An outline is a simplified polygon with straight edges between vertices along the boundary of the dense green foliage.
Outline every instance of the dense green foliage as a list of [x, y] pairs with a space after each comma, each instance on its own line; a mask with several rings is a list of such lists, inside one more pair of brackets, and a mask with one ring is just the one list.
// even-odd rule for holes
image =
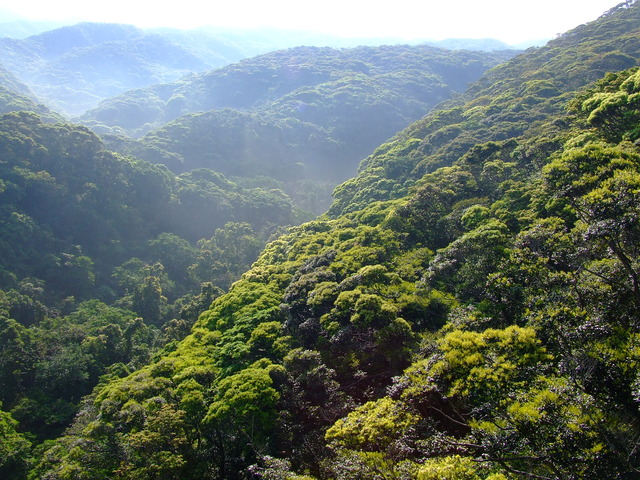
[[[640, 129], [640, 48], [640, 3], [628, 2], [598, 20], [567, 33], [545, 47], [524, 54], [493, 71], [464, 96], [411, 126], [364, 161], [359, 177], [340, 186], [330, 214], [294, 228], [268, 244], [250, 270], [205, 309], [184, 339], [169, 343], [142, 367], [153, 341], [141, 340], [133, 353], [122, 340], [131, 321], [130, 312], [92, 301], [79, 306], [75, 313], [20, 326], [5, 307], [3, 334], [15, 339], [2, 362], [15, 362], [2, 372], [35, 372], [35, 380], [12, 394], [30, 399], [59, 375], [62, 383], [80, 374], [93, 375], [83, 356], [113, 337], [122, 366], [112, 367], [85, 400], [71, 427], [56, 439], [33, 447], [19, 425], [25, 410], [10, 397], [3, 399], [0, 428], [8, 453], [0, 467], [15, 478], [88, 479], [435, 479], [463, 480], [636, 478], [640, 469]], [[130, 260], [113, 272], [121, 284], [135, 283], [130, 305], [143, 305], [166, 280], [155, 264]], [[200, 245], [202, 250], [235, 244], [237, 256], [254, 247], [247, 225], [233, 224]], [[163, 235], [147, 245], [150, 252], [167, 252], [167, 272], [192, 250], [177, 237]], [[56, 339], [64, 353], [47, 355], [43, 346], [35, 348], [44, 369], [32, 368], [28, 345], [36, 345], [48, 322], [59, 322]], [[72, 324], [81, 326], [81, 343], [67, 343], [65, 333]], [[625, 59], [607, 74], [595, 59]], [[71, 372], [60, 368], [69, 358], [86, 368]], [[100, 322], [87, 319], [98, 309], [108, 314]], [[209, 172], [206, 185], [219, 184], [223, 179]], [[209, 257], [203, 260], [199, 273], [207, 274]], [[134, 163], [151, 171], [168, 171]], [[91, 135], [80, 128], [76, 136]]]
[[48, 283], [47, 291], [63, 298], [70, 295], [86, 298], [96, 295], [91, 285], [111, 286], [108, 281], [114, 267], [131, 258], [141, 256], [146, 264], [162, 263], [173, 280], [180, 280], [177, 275], [185, 275], [184, 268], [195, 261], [198, 250], [188, 246], [177, 248], [174, 244], [183, 238], [192, 242], [209, 237], [232, 221], [248, 222], [249, 233], [265, 231], [293, 221], [293, 207], [282, 191], [259, 188], [242, 188], [214, 172], [202, 169], [176, 177], [165, 168], [122, 157], [104, 150], [98, 138], [85, 128], [59, 124], [44, 124], [33, 114], [15, 113], [0, 117], [0, 130], [2, 134], [3, 161], [0, 167], [2, 210], [3, 287], [12, 281], [35, 276]]
[[[249, 268], [266, 242], [281, 226], [299, 222], [301, 217], [283, 190], [284, 184], [273, 177], [299, 180], [293, 172], [296, 158], [279, 165], [278, 161], [291, 155], [281, 144], [296, 143], [300, 149], [308, 135], [326, 136], [319, 127], [292, 119], [269, 123], [266, 119], [252, 128], [244, 120], [252, 116], [232, 113], [229, 128], [216, 136], [226, 145], [218, 150], [229, 156], [230, 164], [200, 162], [192, 150], [192, 164], [177, 176], [163, 167], [108, 152], [101, 141], [88, 129], [59, 123], [49, 125], [42, 120], [56, 120], [56, 116], [32, 101], [29, 89], [8, 72], [3, 72], [2, 82], [7, 88], [6, 111], [26, 110], [42, 114], [14, 113], [0, 117], [2, 160], [0, 167], [0, 246], [4, 254], [0, 262], [0, 286], [7, 324], [3, 341], [2, 379], [4, 408], [18, 421], [19, 431], [33, 436], [36, 444], [60, 434], [80, 408], [80, 400], [104, 377], [125, 375], [148, 362], [159, 348], [172, 349], [216, 296]], [[119, 51], [116, 39], [138, 39], [140, 32], [127, 27], [84, 24], [27, 40], [39, 44], [39, 55], [55, 59], [66, 51], [65, 45], [80, 45], [91, 54], [109, 45]], [[196, 140], [207, 137], [216, 121], [209, 116], [201, 126], [182, 127], [184, 144], [192, 143], [206, 151]], [[401, 78], [406, 62], [394, 65], [390, 51], [383, 60], [388, 93]], [[320, 211], [317, 188], [302, 180], [296, 200]], [[260, 139], [246, 157], [261, 160], [264, 171], [248, 161], [245, 165], [233, 154], [248, 137]], [[344, 67], [334, 58], [320, 56], [327, 73]], [[158, 139], [155, 151], [175, 160], [179, 155]], [[92, 298], [101, 304], [82, 317], [81, 313]], [[472, 60], [466, 68], [478, 74], [486, 67]], [[50, 37], [67, 39], [54, 49]], [[265, 139], [271, 142], [276, 153], [268, 156]], [[205, 165], [234, 176], [233, 182]], [[336, 99], [326, 105], [332, 111], [341, 105]], [[335, 127], [344, 136], [346, 127], [337, 121]], [[288, 138], [277, 132], [283, 126], [289, 129]], [[415, 63], [426, 60], [416, 53], [411, 61]], [[343, 78], [341, 90], [346, 92], [350, 86]], [[6, 347], [20, 339], [20, 347]], [[450, 61], [441, 51], [442, 63]], [[459, 71], [455, 61], [448, 68]], [[317, 117], [329, 121], [327, 113]]]
[[[37, 443], [60, 434], [77, 412], [82, 398], [101, 380], [124, 375], [149, 362], [154, 352], [185, 337], [201, 312], [252, 264], [269, 237], [281, 226], [297, 222], [291, 202], [281, 190], [239, 186], [213, 171], [200, 169], [176, 177], [165, 168], [105, 151], [98, 137], [84, 127], [45, 123], [33, 113], [16, 112], [0, 116], [0, 273], [0, 402], [14, 420], [7, 420], [8, 429], [18, 420], [18, 432], [30, 435]], [[23, 452], [25, 443], [16, 439], [16, 444]]]

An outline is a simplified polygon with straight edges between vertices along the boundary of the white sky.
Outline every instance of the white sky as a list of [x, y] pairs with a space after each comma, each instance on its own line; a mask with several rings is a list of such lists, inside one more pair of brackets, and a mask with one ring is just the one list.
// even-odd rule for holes
[[315, 1], [295, 0], [182, 0], [176, 1], [152, 0], [0, 0], [0, 9], [12, 11], [31, 20], [56, 20], [110, 22], [133, 24], [143, 28], [164, 26], [188, 29], [206, 25], [238, 28], [271, 27], [313, 31], [346, 37], [397, 37], [405, 39], [494, 38], [510, 43], [553, 37], [583, 23], [593, 20], [623, 0], [374, 0], [319, 0]]

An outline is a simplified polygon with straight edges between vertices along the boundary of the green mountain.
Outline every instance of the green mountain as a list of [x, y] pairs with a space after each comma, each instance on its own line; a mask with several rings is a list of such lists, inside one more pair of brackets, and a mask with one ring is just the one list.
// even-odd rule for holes
[[[366, 157], [357, 177], [339, 186], [329, 214], [294, 228], [271, 242], [250, 269], [222, 296], [209, 289], [185, 301], [181, 315], [159, 333], [145, 322], [159, 312], [163, 265], [189, 256], [177, 238], [157, 236], [146, 248], [161, 254], [158, 264], [129, 261], [115, 269], [113, 277], [132, 288], [121, 306], [89, 301], [57, 315], [43, 313], [36, 301], [39, 282], [23, 282], [3, 294], [0, 322], [1, 448], [0, 472], [5, 478], [94, 479], [441, 479], [462, 480], [635, 478], [640, 467], [640, 322], [640, 145], [640, 3], [627, 1], [595, 21], [579, 27], [488, 72], [465, 93], [438, 107]], [[12, 258], [20, 252], [22, 233], [58, 213], [29, 210], [31, 195], [63, 196], [76, 179], [85, 191], [59, 204], [94, 202], [83, 213], [127, 204], [106, 227], [116, 228], [129, 216], [140, 232], [172, 217], [153, 209], [158, 189], [170, 203], [175, 197], [168, 169], [101, 151], [98, 139], [82, 127], [46, 126], [27, 114], [3, 116], [6, 146], [18, 163], [6, 166], [3, 196], [23, 192], [20, 215], [11, 215]], [[44, 160], [68, 158], [46, 153], [60, 147], [59, 137], [67, 149], [95, 162], [70, 162], [46, 175]], [[89, 278], [90, 265], [76, 249], [59, 260], [79, 278]], [[105, 163], [109, 177], [83, 174], [61, 183], [70, 164], [92, 170]], [[189, 181], [205, 195], [223, 177], [201, 172]], [[211, 238], [218, 245], [233, 245], [245, 237], [239, 226]], [[71, 427], [58, 435], [90, 383], [96, 376], [100, 383], [83, 401]], [[128, 189], [126, 167], [138, 178], [156, 179], [143, 189]], [[58, 226], [55, 216], [42, 237], [57, 228], [76, 236], [72, 222]], [[18, 312], [39, 312], [39, 319], [15, 321]], [[140, 201], [112, 202], [119, 196], [138, 195]], [[216, 272], [215, 261], [191, 270]], [[222, 249], [212, 249], [199, 257], [215, 258]], [[86, 232], [101, 246], [101, 232]]]
[[[184, 338], [202, 311], [252, 264], [268, 239], [285, 226], [299, 223], [310, 216], [299, 211], [285, 192], [285, 180], [298, 182], [297, 196], [318, 209], [318, 186], [292, 173], [301, 168], [285, 158], [293, 153], [292, 142], [300, 150], [311, 135], [317, 135], [319, 146], [328, 135], [330, 118], [346, 146], [346, 114], [373, 92], [368, 83], [375, 84], [384, 101], [370, 100], [369, 113], [388, 100], [394, 85], [413, 85], [414, 90], [423, 87], [424, 102], [440, 102], [451, 89], [435, 84], [432, 77], [404, 79], [407, 64], [418, 68], [425, 60], [424, 52], [386, 46], [361, 55], [379, 55], [375, 79], [353, 79], [354, 88], [338, 73], [340, 92], [330, 101], [323, 99], [334, 86], [321, 85], [317, 94], [308, 89], [277, 97], [273, 111], [281, 110], [280, 119], [232, 110], [200, 115], [202, 122], [174, 122], [136, 146], [130, 138], [109, 138], [109, 145], [142, 158], [150, 153], [180, 165], [187, 157], [192, 163], [171, 173], [166, 167], [109, 151], [101, 140], [87, 128], [66, 124], [61, 117], [37, 103], [29, 88], [7, 71], [0, 71], [0, 89], [7, 87], [3, 107], [8, 114], [0, 117], [0, 146], [4, 154], [0, 168], [0, 287], [0, 366], [0, 401], [23, 431], [39, 442], [61, 435], [79, 409], [82, 396], [89, 394], [103, 375], [122, 374], [146, 364], [155, 352]], [[426, 48], [441, 70], [477, 76], [486, 68], [482, 61], [496, 62], [500, 55], [456, 54]], [[136, 37], [137, 31], [124, 26], [119, 29], [86, 27], [67, 31], [68, 44], [93, 49], [114, 46], [113, 38]], [[208, 162], [194, 154], [209, 148], [210, 142], [198, 145], [196, 140], [212, 130], [212, 124], [223, 130], [219, 136], [225, 147], [217, 150], [237, 160], [235, 165]], [[290, 102], [299, 102], [302, 94], [319, 97], [314, 115], [321, 126], [286, 117]], [[354, 60], [346, 55], [338, 62], [331, 48], [314, 60], [329, 73], [345, 69], [344, 64]], [[400, 102], [397, 92], [393, 99], [397, 128], [411, 121], [405, 115], [411, 102]], [[345, 165], [326, 164], [323, 181], [335, 185], [342, 174], [330, 173]], [[56, 58], [69, 47], [58, 42], [55, 48], [40, 48], [41, 58]], [[288, 93], [300, 79], [274, 81], [274, 88]], [[394, 63], [393, 55], [404, 52], [411, 59]], [[290, 68], [306, 49], [301, 49], [295, 58], [288, 57]], [[186, 141], [175, 136], [175, 132], [189, 133]], [[258, 90], [265, 78], [255, 77]], [[191, 151], [178, 150], [191, 142]], [[240, 162], [236, 151], [241, 151], [246, 158]], [[218, 172], [233, 176], [233, 182]]]
[[[106, 101], [83, 116], [83, 122], [103, 135], [111, 148], [156, 163], [164, 164], [177, 173], [197, 168], [210, 168], [229, 177], [254, 181], [255, 177], [268, 177], [284, 184], [285, 190], [299, 207], [320, 214], [329, 207], [331, 191], [337, 184], [355, 175], [358, 162], [381, 143], [445, 99], [464, 88], [489, 68], [513, 56], [513, 51], [493, 52], [449, 51], [426, 46], [381, 46], [339, 50], [330, 48], [300, 47], [259, 56], [210, 72], [190, 76], [172, 84], [156, 85], [140, 90], [136, 90]], [[125, 132], [133, 135], [149, 130], [153, 126], [160, 126], [137, 141], [124, 141], [121, 134], [113, 138], [108, 134]]]
[[[421, 102], [412, 109], [425, 111], [425, 99], [437, 94], [436, 102], [453, 92], [463, 90], [489, 67], [514, 56], [514, 51], [493, 52], [449, 51], [427, 46], [399, 46], [363, 47], [348, 49], [335, 49], [327, 47], [300, 47], [278, 51], [245, 60], [223, 68], [185, 77], [174, 83], [155, 85], [132, 91], [106, 101], [81, 117], [84, 123], [101, 131], [107, 131], [105, 127], [118, 127], [133, 136], [139, 136], [154, 127], [158, 127], [185, 114], [230, 108], [240, 110], [264, 110], [270, 114], [275, 101], [289, 105], [275, 105], [276, 113], [286, 107], [288, 116], [297, 116], [296, 109], [312, 110], [319, 96], [327, 95], [326, 90], [337, 90], [341, 87], [349, 93], [349, 80], [368, 80], [376, 87], [369, 94], [375, 101], [375, 95], [392, 95], [388, 90], [392, 86], [400, 90], [392, 100], [400, 103], [402, 95], [408, 96], [407, 104], [413, 101]], [[432, 85], [429, 92], [420, 90], [430, 81]]]

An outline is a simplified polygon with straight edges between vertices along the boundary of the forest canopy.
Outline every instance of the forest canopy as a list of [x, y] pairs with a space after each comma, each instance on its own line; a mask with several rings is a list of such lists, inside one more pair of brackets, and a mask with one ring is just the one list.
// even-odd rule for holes
[[[0, 117], [4, 156], [2, 161], [3, 239], [11, 254], [4, 258], [0, 310], [1, 473], [8, 478], [85, 479], [442, 479], [463, 480], [636, 478], [640, 469], [640, 221], [640, 3], [626, 2], [603, 16], [491, 70], [461, 96], [453, 98], [378, 147], [361, 165], [359, 174], [338, 187], [329, 213], [284, 230], [273, 229], [296, 211], [281, 190], [244, 186], [213, 170], [199, 169], [175, 175], [169, 169], [105, 150], [99, 138], [85, 127], [42, 123], [35, 114], [15, 113]], [[81, 231], [74, 220], [94, 217], [99, 230]], [[37, 247], [21, 238], [47, 245], [46, 255], [36, 255]], [[199, 294], [181, 290], [189, 281], [199, 285]], [[36, 197], [51, 208], [45, 214], [32, 203]], [[195, 208], [203, 200], [212, 210]]]

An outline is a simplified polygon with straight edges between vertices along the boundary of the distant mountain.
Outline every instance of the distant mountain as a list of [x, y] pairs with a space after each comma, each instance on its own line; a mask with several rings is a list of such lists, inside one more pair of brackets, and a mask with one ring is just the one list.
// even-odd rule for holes
[[[266, 108], [272, 103], [301, 89], [314, 87], [360, 75], [385, 81], [388, 88], [394, 88], [389, 77], [395, 75], [402, 83], [423, 82], [432, 83], [436, 80], [456, 91], [463, 91], [467, 85], [488, 68], [516, 55], [516, 51], [504, 51], [492, 54], [467, 52], [452, 52], [427, 46], [399, 46], [365, 47], [339, 50], [330, 48], [304, 47], [283, 50], [248, 59], [220, 69], [185, 77], [173, 83], [155, 85], [127, 92], [120, 96], [106, 100], [82, 116], [81, 120], [96, 128], [119, 127], [131, 135], [138, 136], [150, 127], [159, 126], [184, 114], [223, 108], [231, 108], [244, 110]], [[419, 85], [413, 85], [412, 92], [404, 92], [411, 97], [429, 97], [430, 93], [420, 89]], [[423, 106], [415, 106], [422, 115], [425, 111]]]
[[244, 57], [245, 53], [239, 48], [199, 34], [181, 44], [177, 43], [178, 35], [167, 35], [159, 33], [150, 33], [130, 25], [83, 23], [46, 32], [23, 39], [0, 38], [0, 61], [53, 107], [66, 114], [79, 115], [102, 100], [130, 89], [175, 80], [190, 72], [207, 70], [230, 63]]
[[[0, 56], [0, 61], [53, 107], [69, 115], [80, 115], [100, 101], [130, 89], [175, 80], [187, 73], [203, 71], [276, 50], [302, 46], [330, 46], [336, 48], [351, 48], [364, 45], [386, 45], [407, 43], [400, 38], [342, 38], [314, 32], [270, 29], [234, 30], [206, 27], [188, 31], [168, 28], [142, 29], [129, 25], [92, 23], [88, 22], [64, 26], [54, 23], [34, 23], [0, 11]], [[464, 40], [450, 39], [427, 44], [448, 48], [489, 51], [515, 48], [495, 40]]]
[[22, 17], [11, 10], [0, 8], [0, 38], [10, 37], [11, 38], [24, 38], [61, 27], [69, 23], [60, 21], [32, 21]]
[[470, 50], [489, 51], [514, 49], [514, 47], [498, 40], [489, 38], [479, 39], [450, 38], [448, 39], [433, 41], [426, 41], [425, 44], [441, 48], [456, 50], [463, 49]]
[[14, 21], [4, 21], [0, 22], [0, 38], [9, 38], [22, 39], [64, 26], [66, 24], [62, 22], [33, 22], [25, 20], [16, 20]]
[[354, 48], [360, 46], [400, 45], [401, 44], [420, 44], [421, 40], [410, 41], [397, 37], [342, 37], [314, 31], [268, 28], [236, 29], [209, 27], [201, 27], [198, 31], [223, 38], [245, 49], [248, 57], [279, 50], [302, 46], [311, 46], [341, 48]]
[[515, 50], [524, 50], [530, 47], [538, 47], [543, 46], [551, 39], [535, 39], [512, 45], [495, 39], [489, 38], [478, 39], [470, 38], [451, 38], [437, 41], [427, 40], [424, 44], [447, 49], [458, 50], [493, 51], [510, 49]]
[[[128, 90], [176, 80], [189, 73], [206, 71], [261, 54], [302, 45], [329, 46], [336, 48], [351, 48], [362, 45], [402, 44], [403, 40], [396, 38], [341, 38], [313, 32], [267, 29], [232, 30], [209, 27], [189, 31], [166, 28], [144, 30], [131, 25], [92, 23], [85, 22], [61, 27], [52, 23], [48, 31], [45, 24], [33, 24], [25, 20], [6, 15], [0, 10], [0, 20], [7, 20], [0, 27], [0, 61], [52, 107], [67, 115], [76, 116], [97, 105], [101, 100], [115, 96]], [[450, 40], [436, 43], [441, 46], [450, 45], [456, 49], [485, 50], [510, 49], [508, 45], [492, 40]]]

